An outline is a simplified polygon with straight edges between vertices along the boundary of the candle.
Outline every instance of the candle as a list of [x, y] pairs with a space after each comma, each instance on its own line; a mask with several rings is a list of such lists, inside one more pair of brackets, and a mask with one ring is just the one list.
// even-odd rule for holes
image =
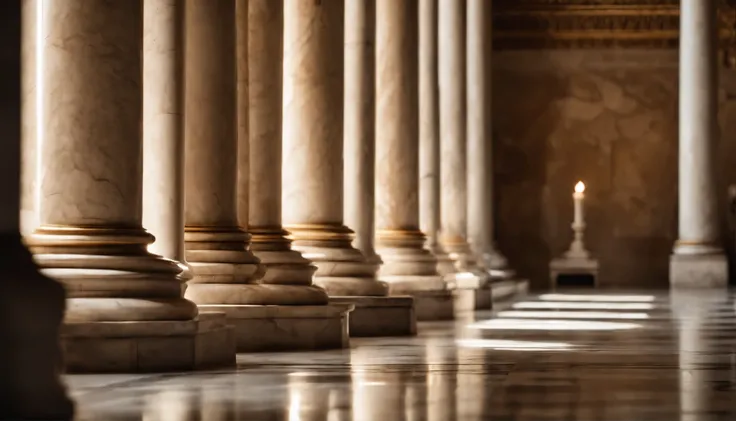
[[583, 205], [585, 185], [581, 180], [575, 185], [573, 194], [574, 204], [574, 218], [573, 225], [580, 226], [584, 225]]

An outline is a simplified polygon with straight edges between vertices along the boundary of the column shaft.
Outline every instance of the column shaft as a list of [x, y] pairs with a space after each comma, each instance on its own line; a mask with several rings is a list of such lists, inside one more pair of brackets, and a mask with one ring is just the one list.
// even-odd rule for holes
[[37, 74], [37, 56], [38, 46], [37, 33], [40, 14], [40, 0], [22, 0], [22, 35], [21, 56], [23, 72], [21, 91], [22, 97], [21, 156], [21, 234], [25, 236], [31, 235], [38, 223], [36, 200], [38, 191], [36, 178], [37, 162], [37, 128], [39, 124], [37, 110], [37, 96], [38, 92], [36, 88]]
[[192, 277], [185, 263], [184, 240], [184, 165], [183, 92], [184, 4], [176, 0], [145, 0], [144, 4], [143, 41], [143, 174], [144, 184], [143, 207], [143, 224], [157, 239], [149, 247], [150, 251], [179, 262], [187, 269], [186, 278]]
[[64, 282], [70, 296], [66, 318], [70, 322], [103, 321], [191, 320], [197, 313], [196, 306], [180, 297], [180, 269], [176, 263], [147, 253], [146, 246], [154, 239], [141, 227], [142, 171], [141, 108], [142, 104], [141, 57], [143, 10], [142, 2], [112, 2], [101, 0], [71, 0], [44, 3], [45, 31], [42, 108], [43, 128], [39, 209], [40, 223], [32, 242], [38, 262], [51, 275]]
[[185, 232], [186, 254], [195, 274], [186, 291], [186, 296], [201, 305], [244, 304], [271, 304], [274, 299], [253, 283], [263, 276], [264, 268], [249, 249], [250, 236], [239, 227], [237, 208], [238, 146], [236, 122], [236, 4], [234, 0], [185, 0], [185, 25], [187, 29], [185, 45], [185, 188], [186, 199], [185, 214], [186, 227]]
[[373, 211], [375, 202], [375, 141], [374, 124], [375, 120], [374, 83], [374, 62], [375, 0], [347, 0], [345, 4], [345, 24], [344, 115], [344, 191], [345, 221], [356, 233], [354, 244], [369, 260], [376, 261], [380, 258], [376, 254], [374, 246], [374, 236], [375, 220]]
[[439, 175], [440, 171], [439, 146], [438, 88], [437, 59], [437, 0], [419, 0], [419, 140], [419, 175], [420, 183], [419, 210], [421, 230], [427, 235], [427, 244], [432, 251], [436, 250], [438, 245], [438, 235], [440, 224], [440, 205], [439, 196], [440, 192]]
[[424, 247], [425, 237], [419, 228], [419, 149], [418, 126], [418, 0], [377, 0], [376, 15], [376, 149], [377, 162], [376, 187], [377, 204], [376, 208], [377, 244], [384, 263], [380, 271], [381, 279], [390, 283], [392, 291], [433, 290], [444, 290], [446, 286], [437, 272], [437, 259]]
[[[0, 204], [0, 264], [3, 269], [0, 285], [0, 336], [4, 339], [0, 350], [0, 403], [0, 419], [48, 419], [67, 420], [73, 417], [73, 404], [66, 396], [59, 376], [61, 356], [59, 329], [64, 313], [64, 290], [59, 284], [41, 275], [37, 269], [30, 254], [21, 241], [20, 219], [21, 125], [21, 79], [34, 77], [33, 66], [27, 67], [26, 53], [21, 64], [21, 3], [24, 24], [35, 17], [36, 2], [14, 0], [0, 3], [0, 41], [2, 45], [0, 57], [0, 144], [3, 152], [0, 156], [0, 195], [3, 199]], [[27, 84], [23, 81], [23, 97], [26, 97]], [[24, 49], [33, 40], [23, 39]], [[24, 29], [22, 37], [34, 36]], [[29, 110], [24, 106], [23, 112]]]
[[281, 293], [281, 304], [326, 304], [328, 299], [325, 290], [311, 285], [316, 268], [298, 252], [291, 249], [291, 242], [281, 224], [281, 176], [282, 84], [283, 2], [271, 0], [250, 0], [237, 3], [238, 35], [238, 86], [239, 150], [238, 212], [241, 225], [247, 225], [252, 237], [252, 250], [267, 268], [264, 278], [259, 282], [270, 286], [273, 291]]
[[466, 170], [465, 95], [464, 41], [463, 22], [464, 0], [439, 0], [438, 40], [439, 78], [440, 149], [441, 155], [440, 166], [441, 198], [440, 202], [441, 232], [440, 242], [450, 253], [465, 254], [469, 251], [466, 237], [467, 229], [467, 193]]
[[467, 0], [466, 14], [467, 78], [466, 90], [467, 110], [467, 150], [473, 152], [467, 154], [468, 210], [468, 226], [469, 242], [479, 263], [485, 270], [500, 269], [506, 266], [505, 258], [496, 251], [494, 237], [494, 218], [492, 137], [491, 90], [491, 2], [484, 0]]
[[715, 37], [716, 29], [716, 11], [714, 0], [683, 0], [681, 4], [682, 11], [681, 26], [680, 78], [679, 163], [679, 233], [678, 250], [686, 254], [689, 250], [695, 252], [704, 249], [720, 248], [714, 153], [718, 133], [717, 118], [717, 65]]
[[367, 261], [361, 252], [351, 246], [353, 232], [343, 225], [343, 65], [342, 57], [343, 37], [344, 0], [291, 0], [284, 3], [284, 38], [283, 193], [283, 215], [286, 226], [293, 234], [295, 247], [318, 265], [315, 282], [326, 289], [330, 295], [357, 296], [386, 296], [387, 286], [375, 280], [376, 264]]

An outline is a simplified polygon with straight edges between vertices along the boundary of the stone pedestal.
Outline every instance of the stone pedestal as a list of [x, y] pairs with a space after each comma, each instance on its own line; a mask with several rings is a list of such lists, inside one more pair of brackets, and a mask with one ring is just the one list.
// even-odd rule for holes
[[674, 254], [670, 260], [670, 282], [673, 287], [692, 288], [727, 288], [729, 275], [728, 272], [728, 263], [726, 255], [722, 253], [715, 253], [708, 255], [694, 255]]
[[65, 325], [61, 333], [61, 343], [66, 352], [65, 363], [68, 371], [79, 373], [91, 372], [98, 373], [116, 372], [120, 373], [141, 372], [183, 371], [202, 368], [220, 367], [224, 365], [235, 365], [235, 345], [233, 327], [228, 324], [224, 313], [202, 313], [197, 321], [177, 321], [126, 324], [122, 325], [115, 322], [78, 323]]
[[593, 277], [595, 286], [597, 285], [597, 281], [599, 265], [597, 260], [592, 258], [583, 256], [579, 257], [571, 257], [565, 256], [551, 261], [549, 266], [550, 276], [550, 286], [554, 291], [558, 286], [558, 280], [559, 276], [570, 275], [588, 275]]
[[723, 249], [719, 226], [715, 151], [719, 133], [717, 120], [718, 110], [717, 17], [716, 2], [712, 0], [682, 0], [681, 5], [679, 104], [679, 212], [678, 237], [670, 263], [670, 284], [674, 287], [699, 288], [728, 287], [728, 265]]
[[[45, 273], [66, 285], [68, 295], [64, 343], [68, 361], [79, 361], [69, 368], [92, 371], [111, 358], [98, 352], [87, 353], [83, 341], [89, 338], [109, 346], [111, 337], [125, 336], [132, 341], [144, 340], [148, 336], [166, 335], [166, 326], [173, 324], [189, 327], [180, 333], [193, 342], [196, 332], [197, 307], [181, 296], [181, 269], [178, 263], [147, 252], [146, 248], [154, 239], [141, 226], [142, 174], [141, 167], [142, 139], [141, 132], [143, 3], [112, 3], [101, 0], [80, 2], [44, 2], [43, 132], [40, 166], [39, 227], [28, 241]], [[146, 363], [146, 370], [167, 369], [170, 363], [168, 355], [152, 354]], [[120, 365], [130, 356], [117, 354]], [[117, 53], [108, 55], [111, 48]]]
[[238, 352], [289, 351], [345, 348], [349, 346], [348, 325], [348, 314], [354, 307], [348, 303], [336, 303], [336, 304], [312, 306], [306, 305], [233, 305], [200, 305], [201, 310], [225, 312], [228, 317], [228, 323], [232, 324], [236, 332], [235, 339]]

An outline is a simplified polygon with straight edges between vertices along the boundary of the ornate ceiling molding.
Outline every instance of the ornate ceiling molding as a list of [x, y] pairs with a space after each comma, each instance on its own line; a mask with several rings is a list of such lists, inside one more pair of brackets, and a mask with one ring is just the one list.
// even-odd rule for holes
[[[679, 41], [679, 0], [493, 0], [494, 48], [500, 50], [546, 48], [608, 48], [612, 47], [649, 48], [676, 48]], [[725, 49], [736, 50], [736, 17], [736, 0], [719, 0], [720, 39]]]

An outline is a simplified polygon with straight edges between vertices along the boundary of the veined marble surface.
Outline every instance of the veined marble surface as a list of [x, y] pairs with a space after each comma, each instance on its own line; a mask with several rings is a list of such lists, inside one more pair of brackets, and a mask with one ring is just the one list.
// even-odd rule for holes
[[563, 420], [664, 420], [695, 421], [736, 419], [736, 294], [725, 292], [713, 293], [650, 293], [584, 295], [561, 293], [533, 296], [492, 313], [478, 313], [463, 321], [420, 324], [417, 338], [352, 339], [352, 349], [322, 352], [241, 354], [235, 370], [151, 375], [75, 375], [65, 377], [77, 404], [78, 420], [253, 421], [348, 421]]

